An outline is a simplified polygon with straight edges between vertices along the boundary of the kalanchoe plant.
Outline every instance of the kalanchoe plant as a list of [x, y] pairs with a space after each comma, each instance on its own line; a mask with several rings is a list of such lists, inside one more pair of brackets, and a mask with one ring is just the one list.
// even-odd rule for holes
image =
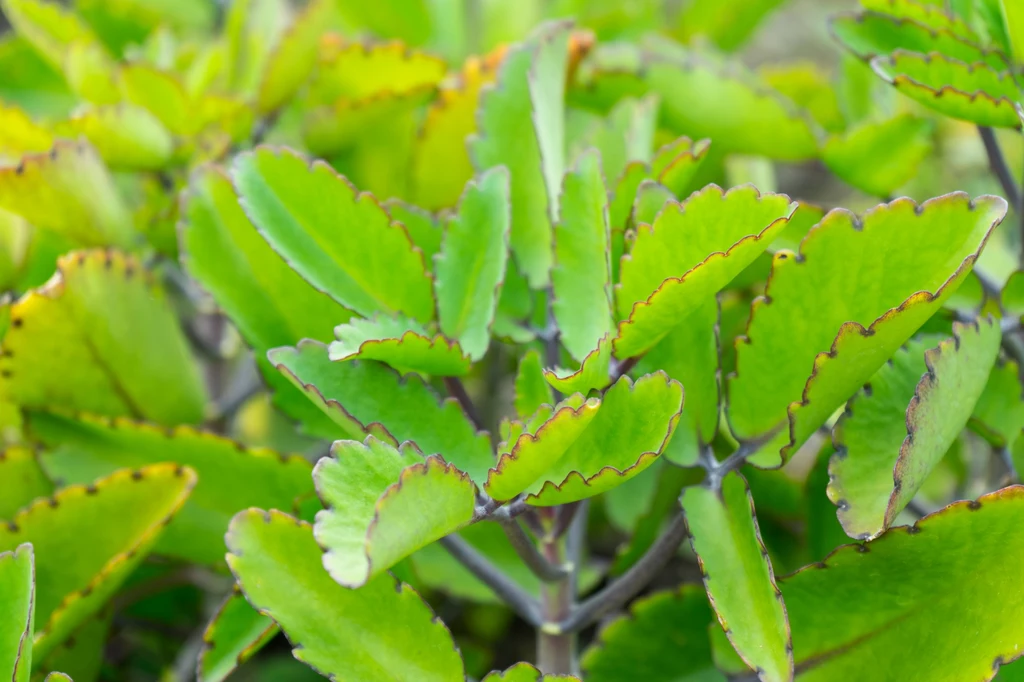
[[[1024, 638], [1024, 489], [1015, 483], [1024, 460], [1024, 276], [1014, 270], [1020, 251], [1020, 188], [1001, 151], [1023, 120], [1024, 6], [1009, 0], [870, 0], [831, 19], [831, 34], [847, 53], [833, 75], [809, 63], [765, 64], [750, 37], [779, 0], [429, 2], [425, 0], [184, 2], [0, 0], [10, 31], [0, 38], [0, 287], [0, 520], [0, 678], [14, 680], [307, 680], [468, 682], [750, 680], [1016, 680]], [[947, 117], [972, 122], [968, 139], [995, 173], [963, 164], [963, 131]]]

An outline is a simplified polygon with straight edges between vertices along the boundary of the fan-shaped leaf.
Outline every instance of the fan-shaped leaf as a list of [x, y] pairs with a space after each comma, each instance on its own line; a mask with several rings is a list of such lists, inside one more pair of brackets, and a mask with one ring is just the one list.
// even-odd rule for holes
[[957, 35], [949, 29], [934, 29], [911, 19], [870, 11], [839, 13], [830, 19], [829, 28], [834, 38], [851, 53], [862, 59], [867, 60], [877, 55], [887, 55], [899, 50], [903, 50], [925, 54], [936, 52], [968, 63], [983, 62], [999, 71], [1008, 67], [1006, 60], [1000, 53], [986, 49]]
[[[194, 472], [171, 464], [159, 464], [135, 471], [123, 470], [87, 486], [75, 485], [60, 490], [52, 499], [40, 500], [16, 514], [8, 525], [0, 528], [0, 551], [10, 550], [25, 542], [31, 542], [36, 556], [36, 631], [34, 639], [34, 656], [42, 660], [84, 620], [99, 610], [107, 599], [112, 596], [153, 545], [164, 525], [183, 504], [196, 480]], [[92, 532], [98, 527], [104, 528], [102, 533]]]
[[471, 362], [458, 343], [439, 335], [431, 336], [422, 326], [407, 318], [379, 315], [369, 320], [355, 318], [335, 329], [336, 341], [329, 345], [329, 356], [332, 361], [342, 361], [361, 358], [384, 362], [402, 373], [417, 372], [442, 376], [460, 376], [469, 372]]
[[995, 447], [1001, 448], [1012, 446], [1021, 434], [1024, 427], [1024, 391], [1017, 362], [1012, 360], [998, 361], [992, 369], [984, 389], [975, 406], [969, 425]]
[[237, 200], [227, 175], [211, 167], [205, 167], [192, 176], [182, 211], [186, 220], [179, 226], [179, 250], [186, 269], [211, 295], [253, 349], [260, 368], [275, 391], [275, 403], [289, 415], [302, 421], [308, 431], [332, 438], [340, 434], [330, 421], [266, 362], [265, 355], [269, 349], [305, 338], [329, 341], [335, 325], [348, 319], [351, 313], [305, 281], [276, 254], [246, 217]]
[[400, 450], [370, 436], [364, 444], [353, 441], [336, 441], [332, 448], [332, 457], [320, 459], [314, 473], [318, 493], [327, 510], [317, 513], [314, 534], [318, 542], [325, 550], [323, 565], [335, 580], [348, 587], [360, 587], [418, 549], [457, 530], [472, 520], [475, 507], [475, 486], [467, 475], [435, 456], [425, 459], [413, 448], [405, 447]]
[[906, 198], [875, 208], [859, 218], [846, 211], [833, 211], [802, 241], [799, 255], [784, 250], [776, 253], [766, 296], [755, 302], [745, 341], [737, 343], [737, 371], [728, 384], [728, 417], [734, 435], [743, 440], [771, 439], [752, 461], [770, 467], [801, 444], [893, 354], [942, 304], [964, 279], [989, 235], [1006, 211], [1003, 199], [983, 196], [973, 201], [959, 192], [916, 205]]
[[201, 682], [222, 682], [239, 666], [243, 664], [279, 633], [279, 628], [273, 620], [253, 609], [237, 587], [223, 602], [203, 633], [203, 646], [197, 666], [197, 679]]
[[256, 98], [256, 109], [261, 114], [268, 114], [277, 110], [287, 103], [309, 77], [316, 65], [319, 54], [320, 36], [336, 22], [337, 5], [329, 0], [311, 0], [294, 19], [289, 27], [280, 37], [268, 58], [259, 83]]
[[418, 680], [425, 682], [451, 682], [464, 676], [463, 665], [449, 632], [414, 591], [388, 575], [380, 575], [357, 591], [344, 588], [329, 576], [321, 564], [322, 554], [314, 539], [311, 526], [282, 513], [252, 509], [235, 516], [226, 539], [229, 551], [228, 562], [248, 600], [260, 612], [271, 617], [280, 625], [293, 647], [293, 656], [325, 675], [343, 675], [353, 682], [377, 682], [383, 678]]
[[35, 568], [32, 544], [25, 543], [10, 551], [0, 552], [0, 601], [4, 606], [4, 615], [0, 622], [0, 670], [11, 677], [12, 682], [29, 682], [32, 665], [32, 639], [34, 628], [35, 598]]
[[11, 446], [0, 453], [0, 519], [10, 519], [17, 510], [27, 505], [36, 498], [48, 496], [52, 493], [53, 487], [40, 465], [33, 449], [21, 446]]
[[578, 159], [576, 167], [566, 174], [561, 199], [561, 218], [554, 230], [554, 265], [551, 275], [553, 296], [552, 311], [560, 332], [560, 340], [573, 358], [582, 361], [612, 329], [611, 288], [611, 272], [609, 256], [609, 230], [607, 196], [602, 174], [600, 154], [589, 150]]
[[559, 214], [558, 205], [559, 189], [565, 164], [563, 103], [568, 54], [568, 23], [553, 23], [540, 26], [530, 38], [506, 55], [499, 70], [496, 83], [486, 86], [481, 93], [477, 119], [480, 131], [468, 141], [470, 157], [479, 171], [502, 164], [510, 171], [512, 220], [511, 247], [518, 264], [534, 289], [547, 285], [553, 259], [552, 226]]
[[151, 275], [133, 258], [114, 251], [84, 251], [68, 254], [58, 261], [58, 274], [41, 288], [28, 293], [11, 307], [11, 327], [3, 340], [0, 361], [0, 385], [10, 399], [28, 409], [63, 409], [88, 411], [110, 416], [126, 415], [167, 424], [199, 422], [203, 416], [205, 399], [202, 381], [170, 305]]
[[679, 680], [702, 680], [708, 682], [724, 682], [725, 677], [715, 669], [712, 659], [708, 628], [712, 615], [706, 595], [698, 586], [684, 585], [678, 590], [658, 592], [635, 601], [631, 606], [629, 615], [620, 616], [602, 628], [595, 643], [583, 655], [582, 666], [591, 682], [620, 682], [631, 679], [641, 679], [653, 682], [675, 682]]
[[42, 456], [43, 466], [51, 477], [72, 483], [86, 483], [122, 468], [136, 468], [159, 462], [171, 462], [189, 467], [197, 473], [199, 481], [188, 502], [160, 538], [154, 551], [195, 562], [222, 566], [223, 536], [232, 515], [256, 504], [288, 509], [296, 498], [312, 492], [311, 465], [300, 456], [280, 454], [265, 448], [250, 448], [212, 433], [182, 426], [169, 430], [125, 419], [105, 419], [84, 414], [74, 415], [40, 412], [32, 415], [28, 423], [31, 433], [50, 448]]
[[291, 151], [263, 148], [236, 157], [233, 170], [235, 185], [247, 214], [272, 247], [310, 283], [343, 305], [363, 315], [403, 313], [425, 323], [433, 317], [434, 305], [430, 278], [425, 269], [422, 253], [415, 249], [402, 226], [391, 221], [388, 215], [372, 196], [358, 191], [326, 164], [319, 162], [311, 164]]
[[881, 677], [892, 679], [927, 679], [942, 682], [991, 679], [997, 667], [1019, 656], [1024, 627], [1018, 615], [1024, 604], [1008, 566], [1024, 553], [1019, 520], [1024, 504], [1024, 487], [1014, 486], [989, 494], [975, 501], [957, 502], [909, 527], [894, 528], [872, 542], [839, 548], [822, 563], [806, 568], [780, 581], [792, 625], [794, 652], [802, 681], [813, 682]]
[[68, 120], [55, 123], [52, 129], [56, 135], [74, 139], [80, 136], [86, 137], [109, 167], [116, 170], [159, 170], [171, 161], [174, 144], [172, 137], [156, 117], [143, 108], [128, 104], [120, 104], [115, 106], [96, 107], [78, 111]]
[[553, 402], [550, 388], [545, 380], [548, 376], [542, 365], [539, 353], [532, 350], [526, 353], [520, 361], [515, 381], [515, 392], [514, 405], [516, 413], [520, 420], [525, 420], [542, 406]]
[[510, 222], [509, 174], [503, 167], [486, 171], [477, 181], [468, 183], [460, 200], [457, 214], [446, 222], [440, 251], [435, 260], [435, 290], [440, 330], [449, 337], [456, 340], [470, 358], [477, 361], [486, 353], [508, 258]]
[[580, 368], [574, 372], [557, 368], [550, 370], [544, 370], [544, 377], [548, 384], [557, 391], [565, 395], [576, 393], [587, 395], [590, 391], [603, 389], [611, 383], [610, 371], [612, 344], [610, 335], [605, 335], [599, 342], [597, 348], [584, 357]]
[[487, 434], [477, 433], [455, 400], [440, 400], [420, 377], [411, 374], [403, 379], [395, 372], [382, 365], [369, 361], [334, 363], [329, 360], [326, 348], [314, 342], [303, 342], [295, 350], [287, 347], [269, 352], [270, 361], [352, 437], [361, 439], [371, 430], [379, 438], [386, 438], [394, 445], [408, 440], [414, 442], [424, 455], [438, 454], [480, 483], [494, 462]]
[[[493, 53], [482, 58], [472, 57], [467, 59], [454, 84], [441, 86], [435, 100], [428, 109], [413, 154], [413, 186], [416, 203], [432, 210], [451, 206], [457, 202], [465, 185], [473, 177], [473, 166], [466, 147], [466, 139], [477, 131], [476, 114], [483, 87], [493, 82], [505, 49], [500, 48]], [[436, 161], [440, 158], [445, 158], [442, 165]]]
[[485, 489], [494, 499], [507, 500], [522, 492], [529, 493], [528, 502], [541, 506], [567, 503], [599, 494], [637, 475], [655, 461], [676, 425], [683, 402], [682, 387], [663, 373], [644, 376], [634, 384], [628, 377], [621, 378], [606, 391], [602, 399], [570, 400], [560, 404], [549, 420], [537, 425], [518, 424], [517, 437], [508, 441], [500, 450], [498, 462], [488, 473]]
[[702, 308], [713, 304], [714, 295], [757, 257], [785, 227], [796, 206], [785, 195], [761, 194], [750, 185], [725, 192], [712, 184], [681, 203], [669, 203], [651, 226], [641, 225], [630, 254], [622, 259], [620, 284], [615, 288], [619, 316], [629, 319], [620, 324], [614, 352], [619, 359], [640, 355], [656, 345], [680, 325], [689, 323], [689, 317]]
[[758, 526], [748, 486], [739, 473], [731, 472], [724, 478], [718, 491], [703, 487], [686, 488], [681, 498], [693, 549], [698, 558], [706, 589], [722, 626], [736, 650], [747, 664], [758, 671], [761, 680], [791, 680], [793, 676], [793, 658], [786, 612]]
[[906, 113], [883, 121], [867, 121], [848, 130], [842, 134], [830, 137], [822, 148], [822, 160], [835, 174], [858, 189], [878, 197], [886, 197], [915, 177], [920, 164], [931, 152], [933, 127], [930, 121]]
[[874, 58], [871, 64], [876, 73], [905, 95], [945, 115], [987, 126], [1021, 128], [1021, 123], [1014, 105], [1024, 98], [1010, 71], [998, 71], [984, 63], [967, 63], [939, 53], [921, 54], [896, 50], [891, 56]]
[[57, 141], [47, 154], [26, 154], [16, 166], [0, 167], [0, 209], [22, 216], [36, 227], [54, 232], [82, 246], [132, 246], [136, 240], [131, 215], [116, 188], [110, 175], [92, 146], [85, 142]]
[[529, 663], [519, 663], [501, 672], [492, 672], [483, 678], [483, 682], [564, 682], [579, 681], [578, 677], [567, 675], [546, 675]]
[[870, 390], [854, 397], [849, 406], [850, 412], [835, 425], [833, 436], [837, 451], [829, 468], [830, 477], [829, 496], [839, 508], [838, 516], [845, 530], [852, 538], [871, 539], [888, 528], [921, 486], [926, 476], [944, 455], [966, 425], [998, 353], [1000, 337], [999, 327], [989, 319], [974, 327], [954, 323], [954, 338], [942, 342], [936, 348], [922, 352], [925, 342], [914, 343], [895, 355], [891, 364], [884, 365], [871, 381]]

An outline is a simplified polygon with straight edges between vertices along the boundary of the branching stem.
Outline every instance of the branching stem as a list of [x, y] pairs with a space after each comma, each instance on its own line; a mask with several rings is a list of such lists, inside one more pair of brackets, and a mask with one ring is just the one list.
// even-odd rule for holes
[[515, 519], [509, 518], [499, 518], [498, 522], [501, 526], [517, 554], [536, 576], [545, 582], [556, 582], [564, 579], [570, 574], [570, 567], [551, 563], [541, 552]]
[[542, 623], [538, 602], [488, 559], [458, 535], [450, 535], [439, 540], [443, 547], [476, 577], [493, 590], [497, 596], [517, 614], [535, 628], [539, 628]]

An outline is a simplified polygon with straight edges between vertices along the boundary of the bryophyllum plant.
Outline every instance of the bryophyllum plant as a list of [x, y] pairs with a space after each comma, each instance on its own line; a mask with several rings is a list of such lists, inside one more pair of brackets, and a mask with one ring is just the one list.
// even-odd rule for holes
[[758, 35], [785, 31], [791, 9], [778, 0], [429, 2], [425, 0], [208, 2], [0, 0], [9, 29], [0, 41], [0, 323], [0, 680], [57, 680], [534, 682], [939, 680], [1024, 680], [1024, 488], [1016, 484], [1024, 458], [1024, 290], [1019, 173], [1001, 151], [1021, 148], [1024, 6], [1010, 0], [863, 0], [827, 21], [833, 41], [817, 46], [834, 66], [765, 62]]

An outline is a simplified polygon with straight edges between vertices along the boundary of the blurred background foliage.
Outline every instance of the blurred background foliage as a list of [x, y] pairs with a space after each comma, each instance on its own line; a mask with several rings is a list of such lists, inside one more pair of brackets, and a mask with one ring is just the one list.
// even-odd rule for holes
[[[66, 16], [41, 18], [36, 5], [20, 0], [3, 0], [4, 15], [19, 31], [4, 28], [0, 48], [0, 166], [16, 164], [23, 153], [45, 153], [56, 138], [85, 134], [95, 144], [146, 243], [139, 249], [170, 285], [194, 344], [229, 362], [211, 363], [206, 375], [213, 396], [230, 398], [255, 375], [242, 341], [178, 267], [178, 197], [193, 169], [261, 141], [292, 146], [328, 160], [362, 189], [436, 210], [451, 206], [472, 170], [468, 158], [442, 136], [434, 148], [430, 122], [446, 110], [452, 130], [472, 133], [478, 90], [493, 79], [505, 45], [524, 39], [540, 21], [569, 16], [577, 21], [573, 83], [569, 88], [568, 139], [580, 149], [597, 136], [623, 91], [589, 87], [587, 80], [615, 68], [634, 69], [637, 50], [671, 57], [676, 70], [692, 60], [709, 67], [699, 89], [661, 93], [663, 112], [716, 111], [715, 102], [736, 117], [744, 136], [712, 139], [709, 155], [689, 190], [713, 181], [727, 187], [747, 182], [826, 209], [841, 206], [858, 211], [900, 194], [920, 200], [956, 190], [1000, 194], [975, 125], [940, 116], [902, 96], [829, 38], [827, 17], [856, 6], [852, 0], [343, 0], [301, 6], [284, 0], [239, 0], [223, 6], [207, 0], [72, 0]], [[75, 641], [107, 641], [103, 657], [77, 661], [101, 680], [189, 680], [203, 642], [194, 625], [206, 622], [231, 584], [228, 575], [153, 557], [135, 574], [108, 612]], [[779, 475], [746, 468], [768, 548], [780, 574], [811, 562], [848, 540], [835, 523], [835, 508], [824, 495], [829, 448], [817, 440]], [[438, 547], [422, 551], [412, 579], [454, 633], [473, 674], [532, 658], [533, 635]], [[0, 210], [0, 288], [14, 296], [50, 278], [57, 255], [82, 243], [72, 232]], [[218, 427], [241, 442], [319, 457], [323, 443], [298, 432], [291, 421], [274, 410], [267, 395], [242, 393], [239, 410]], [[595, 580], [629, 550], [629, 531], [645, 512], [627, 499], [657, 497], [653, 474], [598, 506], [592, 522]], [[925, 487], [937, 507], [954, 494], [971, 498], [990, 488], [988, 446], [968, 437], [955, 448]], [[723, 373], [732, 367], [730, 339], [741, 333], [770, 261], [767, 256], [725, 293], [722, 302]], [[156, 122], [143, 152], [80, 123], [91, 109], [127, 104], [137, 108], [142, 128]], [[280, 636], [233, 677], [242, 682], [318, 679], [294, 660]], [[291, 32], [315, 48], [312, 74], [294, 87], [268, 87], [275, 51]], [[978, 268], [999, 285], [1018, 267], [1016, 220], [1006, 220], [983, 255]], [[802, 149], [780, 138], [778, 107], [813, 122], [815, 135]], [[656, 147], [682, 134], [705, 138], [709, 124], [659, 126]], [[700, 580], [695, 560], [677, 564], [654, 587]], [[1004, 129], [998, 139], [1015, 172], [1024, 158], [1020, 134]], [[22, 440], [16, 407], [0, 401], [6, 442]], [[352, 58], [353, 38], [384, 46], [362, 65]], [[504, 385], [488, 410], [497, 414], [512, 392]], [[504, 538], [480, 527], [479, 547]], [[351, 70], [351, 77], [321, 77], [335, 67]], [[745, 84], [739, 96], [728, 87], [730, 81]], [[54, 655], [76, 656], [72, 645]], [[35, 149], [23, 148], [35, 134]]]

